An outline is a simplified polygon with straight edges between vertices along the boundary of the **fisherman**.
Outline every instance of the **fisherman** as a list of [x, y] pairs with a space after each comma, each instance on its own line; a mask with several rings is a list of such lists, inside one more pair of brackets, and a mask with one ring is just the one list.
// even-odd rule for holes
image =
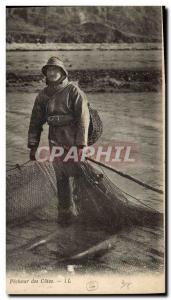
[[73, 204], [73, 179], [77, 174], [78, 169], [77, 168], [79, 162], [73, 161], [66, 163], [63, 160], [67, 151], [73, 146], [77, 147], [79, 154], [88, 143], [88, 133], [90, 117], [87, 99], [83, 91], [75, 83], [68, 81], [68, 73], [62, 61], [56, 57], [51, 57], [48, 61], [46, 65], [43, 66], [42, 71], [43, 74], [46, 78], [46, 87], [40, 91], [36, 98], [32, 111], [32, 112], [28, 134], [28, 148], [30, 148], [30, 159], [35, 160], [36, 151], [39, 145], [42, 129], [43, 131], [43, 125], [47, 122], [49, 126], [49, 132], [48, 136], [50, 149], [52, 151], [53, 147], [60, 146], [64, 147], [64, 154], [60, 160], [56, 160], [55, 164], [56, 174], [60, 165], [62, 172], [62, 176], [57, 180], [58, 200], [59, 198], [58, 207], [58, 222], [62, 224], [69, 224], [71, 220], [75, 217], [77, 213]]

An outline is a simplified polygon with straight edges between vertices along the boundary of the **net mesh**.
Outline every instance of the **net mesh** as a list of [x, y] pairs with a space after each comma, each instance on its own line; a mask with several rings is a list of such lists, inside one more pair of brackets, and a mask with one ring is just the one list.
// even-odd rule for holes
[[15, 169], [7, 172], [6, 191], [7, 193], [6, 198], [7, 202], [6, 209], [7, 222], [15, 221], [15, 220], [29, 217], [30, 214], [34, 214], [35, 210], [40, 209], [45, 206], [52, 202], [52, 201], [56, 196], [57, 191], [56, 188], [56, 179], [54, 170], [50, 163], [40, 163], [30, 162], [30, 163]]

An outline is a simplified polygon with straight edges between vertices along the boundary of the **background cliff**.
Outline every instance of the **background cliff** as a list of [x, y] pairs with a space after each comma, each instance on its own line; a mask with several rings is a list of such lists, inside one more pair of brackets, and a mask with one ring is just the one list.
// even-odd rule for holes
[[68, 7], [56, 6], [48, 7], [7, 7], [7, 42], [31, 42], [44, 43], [48, 42], [65, 43], [103, 43], [115, 43], [152, 42], [161, 42], [161, 7], [138, 7], [124, 6], [120, 7], [116, 6], [92, 6], [88, 7], [84, 6], [81, 7], [77, 6]]

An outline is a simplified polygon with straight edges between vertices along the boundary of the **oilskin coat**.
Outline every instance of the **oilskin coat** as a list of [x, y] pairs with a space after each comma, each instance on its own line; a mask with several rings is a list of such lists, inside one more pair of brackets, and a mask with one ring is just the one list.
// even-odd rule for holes
[[81, 89], [73, 82], [69, 82], [67, 77], [65, 75], [59, 84], [49, 84], [42, 90], [40, 92], [36, 98], [33, 108], [31, 116], [29, 129], [28, 134], [28, 148], [38, 147], [41, 135], [43, 129], [43, 125], [47, 122], [49, 116], [72, 116], [75, 122], [69, 122], [63, 126], [59, 126], [49, 125], [49, 131], [48, 138], [50, 144], [58, 145], [75, 146], [86, 146], [88, 141], [89, 113], [87, 98]]

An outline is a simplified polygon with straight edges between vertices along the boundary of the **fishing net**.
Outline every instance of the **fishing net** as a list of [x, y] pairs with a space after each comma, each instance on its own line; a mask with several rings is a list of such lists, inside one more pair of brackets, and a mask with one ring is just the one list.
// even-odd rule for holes
[[[151, 210], [139, 205], [135, 205], [131, 204], [120, 190], [106, 175], [95, 168], [88, 162], [79, 163], [76, 177], [72, 178], [73, 186], [73, 201], [77, 210], [77, 217], [69, 226], [65, 226], [58, 224], [58, 200], [57, 181], [65, 170], [63, 164], [41, 163], [35, 161], [16, 168], [7, 172], [7, 198], [6, 212], [7, 220], [7, 270], [37, 271], [51, 267], [55, 272], [69, 264], [78, 264], [90, 270], [107, 270], [112, 268], [116, 273], [116, 263], [118, 270], [123, 267], [122, 271], [125, 272], [125, 265], [123, 265], [123, 256], [131, 271], [134, 266], [142, 267], [142, 263], [151, 268], [151, 259], [149, 264], [149, 245], [158, 251], [159, 246], [158, 244], [158, 230], [154, 231], [154, 225], [161, 224], [161, 215]], [[136, 228], [136, 225], [142, 225], [147, 231], [145, 233]], [[72, 163], [70, 167], [66, 168], [70, 174], [72, 170]], [[139, 240], [141, 237], [141, 248]], [[159, 267], [159, 263], [154, 266]], [[150, 229], [146, 229], [149, 225]], [[153, 232], [157, 232], [154, 236]], [[138, 257], [136, 261], [134, 257]], [[144, 263], [145, 254], [146, 258]]]
[[40, 209], [46, 205], [53, 202], [56, 197], [57, 190], [56, 187], [56, 178], [54, 170], [50, 163], [44, 163], [30, 162], [25, 165], [12, 169], [14, 170], [7, 171], [6, 190], [6, 210], [7, 222], [13, 222], [27, 218], [34, 214], [37, 209]]
[[[105, 225], [109, 230], [118, 229], [131, 224], [153, 224], [153, 225], [161, 221], [161, 215], [144, 207], [132, 205], [120, 190], [106, 175], [99, 172], [86, 161], [78, 164], [79, 171], [73, 182], [73, 201], [78, 213], [77, 222], [90, 224], [94, 226], [102, 226], [104, 229]], [[59, 164], [55, 166], [49, 162], [42, 163], [36, 162], [30, 162], [22, 166], [14, 169], [7, 172], [7, 198], [6, 196], [7, 204], [6, 208], [7, 222], [10, 223], [18, 222], [18, 220], [23, 221], [33, 217], [38, 217], [41, 215], [43, 219], [58, 219], [58, 204], [57, 181], [60, 177], [63, 171], [63, 165]]]

